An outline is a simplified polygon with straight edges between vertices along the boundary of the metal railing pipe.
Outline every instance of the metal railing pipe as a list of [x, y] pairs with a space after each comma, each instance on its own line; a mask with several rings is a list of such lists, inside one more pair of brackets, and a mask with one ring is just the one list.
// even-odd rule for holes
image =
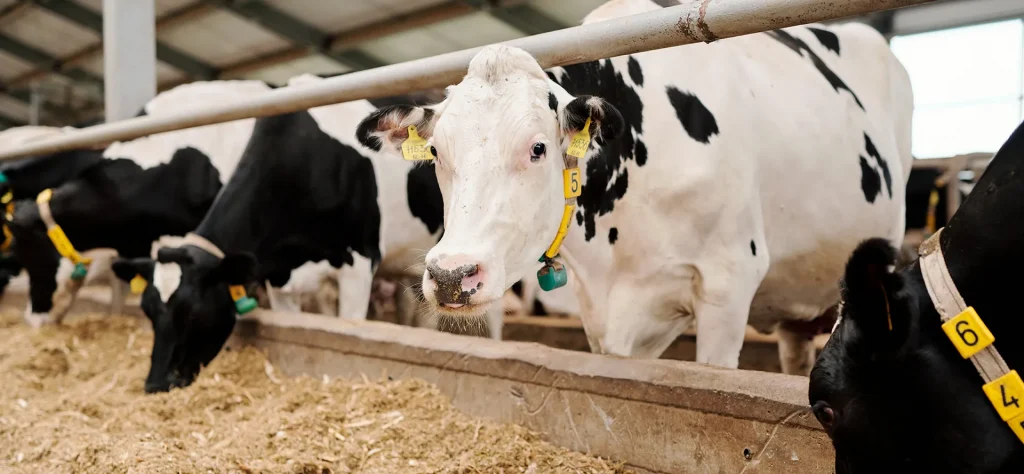
[[[542, 67], [560, 66], [674, 46], [703, 42], [919, 4], [930, 3], [936, 0], [689, 0], [677, 6], [517, 39], [505, 43], [524, 49], [533, 55]], [[262, 96], [215, 107], [185, 110], [158, 116], [144, 116], [71, 131], [54, 137], [0, 150], [0, 160], [103, 145], [153, 134], [253, 117], [268, 116], [353, 100], [379, 98], [457, 83], [465, 73], [469, 62], [481, 48], [478, 47], [329, 78], [315, 83], [276, 89]]]

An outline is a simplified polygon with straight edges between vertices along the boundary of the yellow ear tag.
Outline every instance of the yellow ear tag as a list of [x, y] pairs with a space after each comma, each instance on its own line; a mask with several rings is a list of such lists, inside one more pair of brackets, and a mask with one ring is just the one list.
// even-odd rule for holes
[[91, 260], [83, 258], [75, 249], [60, 226], [57, 225], [47, 230], [47, 234], [59, 254], [76, 264], [81, 263], [91, 263]]
[[410, 125], [408, 128], [408, 138], [401, 144], [403, 159], [410, 161], [432, 160], [434, 158], [427, 141], [418, 135], [417, 131], [415, 126]]
[[233, 301], [238, 301], [238, 300], [247, 296], [244, 286], [240, 285], [229, 285], [229, 292]]
[[589, 147], [591, 139], [589, 131], [591, 123], [591, 118], [588, 117], [582, 129], [573, 136], [570, 144], [566, 152], [567, 155], [582, 159], [585, 155]]
[[140, 294], [144, 291], [148, 284], [147, 282], [141, 275], [137, 274], [132, 279], [130, 282], [130, 289], [133, 294]]

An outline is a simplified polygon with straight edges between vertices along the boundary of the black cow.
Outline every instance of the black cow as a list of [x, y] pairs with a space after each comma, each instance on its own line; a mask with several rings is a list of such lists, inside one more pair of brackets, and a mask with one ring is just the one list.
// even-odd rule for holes
[[[364, 273], [358, 276], [367, 291], [355, 301], [341, 301], [366, 315], [372, 271], [379, 267], [408, 268], [409, 250], [431, 246], [441, 229], [441, 199], [432, 165], [412, 167], [390, 157], [375, 171], [374, 153], [355, 142], [355, 124], [374, 107], [364, 100], [305, 111], [257, 119], [253, 134], [236, 171], [194, 233], [200, 239], [186, 238], [179, 246], [159, 248], [155, 261], [148, 258], [120, 259], [113, 264], [116, 275], [127, 281], [140, 274], [149, 284], [143, 294], [142, 308], [153, 322], [156, 335], [151, 367], [144, 389], [150, 393], [190, 384], [219, 351], [233, 328], [237, 315], [228, 286], [269, 282], [275, 289], [284, 286], [294, 271], [306, 262], [329, 261], [330, 267], [350, 269], [357, 258], [369, 262]], [[382, 215], [390, 213], [391, 233], [382, 237]], [[398, 264], [390, 264], [382, 248], [397, 255]], [[352, 281], [341, 281], [342, 292]], [[400, 189], [387, 187], [401, 181]]]
[[[72, 151], [21, 159], [0, 164], [0, 173], [3, 177], [0, 181], [0, 197], [10, 192], [12, 200], [33, 199], [45, 189], [58, 186], [102, 160], [101, 153], [92, 151]], [[2, 294], [10, 280], [22, 271], [22, 266], [12, 252], [0, 256], [0, 294]], [[9, 250], [13, 250], [13, 236], [2, 237]], [[0, 212], [0, 225], [8, 226], [7, 212]], [[5, 242], [9, 238], [12, 242]]]
[[[247, 144], [253, 121], [236, 121], [224, 124], [169, 133], [113, 145], [102, 151], [95, 150], [71, 152], [64, 156], [39, 158], [34, 168], [25, 167], [21, 173], [11, 173], [10, 182], [15, 185], [50, 176], [66, 162], [83, 164], [77, 172], [45, 183], [53, 192], [48, 204], [54, 220], [63, 230], [72, 245], [79, 251], [110, 247], [127, 258], [149, 256], [152, 242], [165, 235], [182, 235], [197, 226]], [[63, 287], [71, 294], [54, 295], [59, 287], [55, 277], [61, 259], [49, 236], [35, 199], [17, 201], [10, 227], [15, 240], [14, 253], [29, 275], [30, 300], [25, 319], [32, 325], [61, 321], [78, 288], [74, 284]], [[237, 100], [264, 93], [270, 88], [260, 81], [212, 81], [192, 83], [162, 93], [147, 103], [145, 108], [149, 114], [168, 113], [197, 105]]]
[[[1024, 473], [1024, 442], [1004, 423], [982, 390], [983, 380], [970, 361], [964, 359], [941, 328], [942, 322], [924, 283], [920, 261], [893, 272], [897, 251], [884, 241], [874, 239], [860, 244], [848, 261], [842, 286], [843, 307], [841, 320], [810, 374], [809, 399], [815, 414], [832, 439], [836, 450], [836, 470], [841, 474], [886, 472], [957, 473]], [[1024, 319], [1020, 315], [1020, 280], [1014, 276], [1024, 264], [1024, 229], [1020, 218], [1024, 212], [1024, 124], [1020, 125], [998, 152], [970, 194], [942, 231], [938, 238], [950, 275], [966, 304], [974, 308], [997, 339], [995, 345], [1010, 369], [1024, 370], [1024, 348], [1012, 338], [1024, 332]], [[1011, 397], [1001, 403], [1018, 404], [1024, 401]]]

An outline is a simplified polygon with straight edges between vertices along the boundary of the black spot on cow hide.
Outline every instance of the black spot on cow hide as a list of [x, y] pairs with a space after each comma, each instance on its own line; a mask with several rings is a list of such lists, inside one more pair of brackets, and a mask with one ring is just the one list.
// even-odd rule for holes
[[643, 86], [644, 79], [641, 67], [638, 61], [631, 55], [628, 59], [628, 71], [631, 78], [635, 84], [639, 86]]
[[849, 92], [859, 107], [863, 110], [865, 108], [857, 96], [824, 62], [805, 42], [797, 38], [782, 30], [776, 30], [766, 33], [766, 34], [803, 57], [805, 52], [814, 66], [836, 91], [845, 90]]
[[634, 150], [634, 155], [638, 166], [645, 166], [648, 156], [648, 151], [646, 146], [644, 142], [638, 138], [635, 145]]
[[696, 96], [683, 92], [673, 86], [667, 86], [667, 93], [669, 100], [676, 112], [678, 119], [689, 136], [699, 142], [708, 144], [712, 135], [717, 135], [719, 131], [716, 120], [711, 113]]
[[878, 195], [881, 191], [881, 180], [876, 170], [872, 168], [866, 159], [862, 156], [859, 157], [862, 175], [861, 184], [864, 195], [868, 203], [873, 203]]
[[868, 155], [874, 158], [880, 169], [886, 185], [886, 189], [891, 199], [892, 195], [892, 179], [890, 171], [886, 161], [880, 155], [877, 149], [868, 135], [865, 132], [864, 136], [865, 142], [865, 149]]
[[548, 76], [574, 96], [591, 95], [602, 98], [616, 108], [624, 121], [624, 128], [618, 139], [604, 144], [596, 155], [587, 162], [585, 183], [577, 201], [581, 209], [586, 241], [591, 240], [596, 234], [595, 217], [612, 212], [616, 201], [622, 198], [626, 191], [628, 180], [626, 173], [625, 162], [634, 158], [636, 141], [643, 131], [643, 104], [635, 89], [626, 83], [621, 72], [615, 69], [610, 60], [601, 60], [564, 67], [561, 80], [556, 80], [554, 74], [548, 71]]
[[609, 239], [609, 244], [615, 244], [618, 238], [618, 232], [617, 228], [613, 227], [609, 230], [608, 240]]
[[556, 96], [551, 92], [549, 92], [548, 101], [549, 108], [557, 113], [557, 109], [558, 103]]
[[431, 234], [435, 233], [443, 224], [443, 199], [437, 181], [434, 162], [423, 165], [415, 166], [408, 172], [407, 189], [407, 197], [409, 208], [413, 216], [419, 219], [424, 223]]
[[752, 240], [750, 242], [750, 246], [753, 257], [757, 255], [756, 250], [756, 246], [754, 240]]
[[833, 32], [825, 29], [812, 27], [807, 27], [816, 37], [823, 46], [837, 54], [840, 54], [840, 49], [838, 36]]

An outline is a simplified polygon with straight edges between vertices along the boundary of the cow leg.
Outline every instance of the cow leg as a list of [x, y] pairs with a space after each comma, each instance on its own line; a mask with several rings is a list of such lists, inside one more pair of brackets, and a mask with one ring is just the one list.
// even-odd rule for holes
[[784, 321], [778, 325], [777, 331], [779, 338], [779, 352], [783, 373], [797, 375], [809, 376], [812, 367], [816, 357], [816, 349], [813, 343], [815, 337], [819, 334], [830, 334], [838, 319], [838, 304], [834, 304], [812, 320], [790, 320]]
[[111, 297], [109, 311], [110, 315], [120, 315], [124, 313], [125, 300], [126, 300], [128, 292], [128, 284], [116, 278], [110, 279]]
[[338, 282], [336, 276], [327, 275], [321, 279], [318, 290], [316, 294], [317, 304], [321, 314], [339, 316], [340, 294]]
[[530, 316], [534, 307], [536, 302], [538, 285], [535, 279], [528, 276], [522, 280], [522, 289], [521, 306], [519, 314], [521, 316]]
[[802, 332], [789, 327], [785, 324], [780, 324], [777, 331], [779, 340], [778, 346], [782, 372], [786, 374], [809, 376], [815, 357], [815, 348], [813, 344], [813, 338]]
[[504, 309], [502, 305], [498, 304], [493, 304], [486, 315], [489, 334], [491, 339], [500, 341], [502, 337], [502, 330], [504, 318]]
[[[763, 268], [744, 266], [738, 263], [724, 264], [719, 263], [711, 267], [701, 269], [699, 281], [695, 287], [694, 307], [697, 329], [697, 362], [728, 368], [737, 368], [741, 349], [743, 345], [749, 316], [749, 309], [755, 293], [763, 276], [767, 271], [767, 259], [765, 255]], [[731, 268], [738, 271], [720, 271], [725, 268]]]
[[395, 283], [396, 288], [393, 294], [397, 319], [400, 325], [410, 326], [427, 327], [431, 329], [436, 329], [436, 321], [432, 318], [421, 317], [417, 319], [417, 312], [419, 309], [420, 299], [417, 293], [415, 286], [417, 282], [410, 278], [405, 277], [397, 279]]
[[53, 295], [57, 288], [56, 276], [61, 259], [46, 234], [45, 227], [38, 213], [38, 207], [34, 203], [19, 203], [14, 218], [9, 224], [16, 243], [14, 247], [15, 256], [23, 265], [29, 277], [29, 301], [24, 316], [27, 323], [34, 327], [54, 322], [50, 312], [53, 307]]
[[339, 314], [343, 319], [366, 320], [371, 296], [373, 275], [370, 260], [353, 253], [354, 261], [353, 265], [343, 265], [339, 271]]

